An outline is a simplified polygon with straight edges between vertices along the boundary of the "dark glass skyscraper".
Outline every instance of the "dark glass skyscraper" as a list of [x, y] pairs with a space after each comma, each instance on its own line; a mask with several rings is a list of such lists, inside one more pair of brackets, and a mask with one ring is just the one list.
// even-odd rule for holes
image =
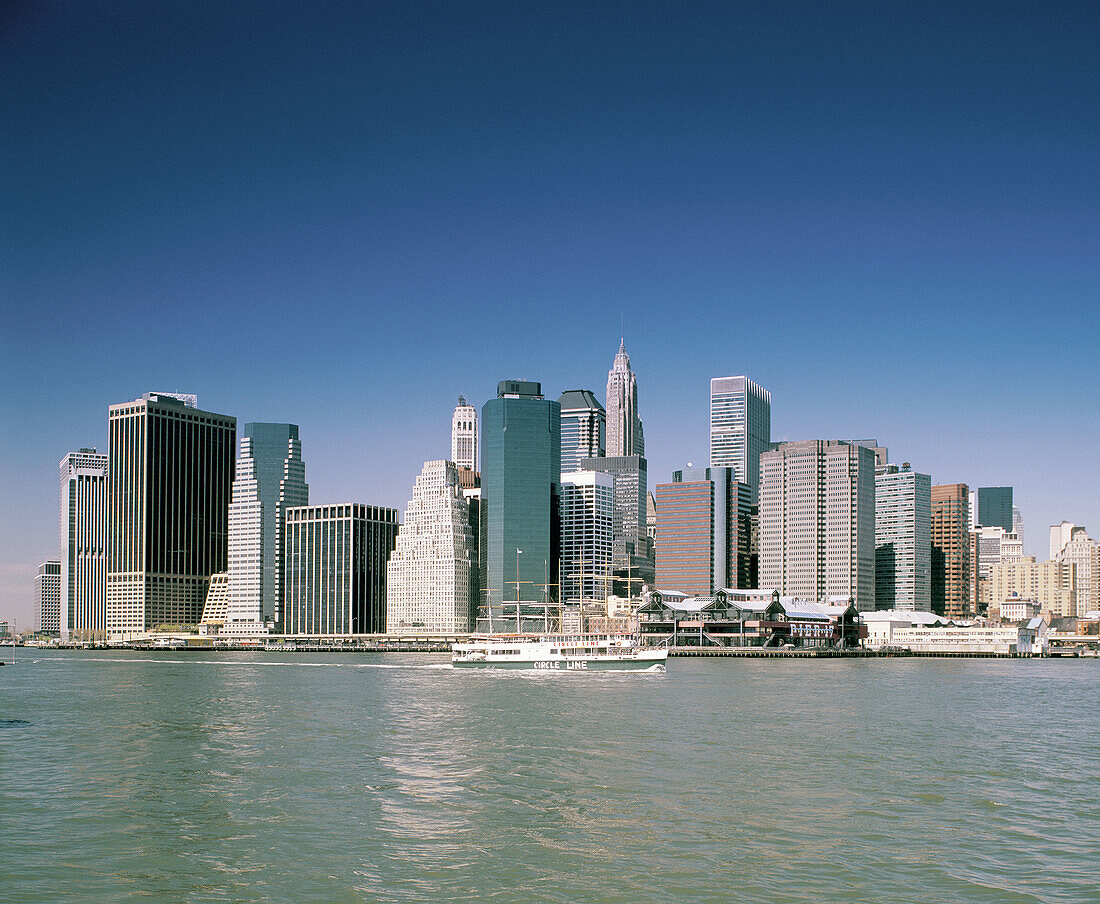
[[1013, 487], [979, 487], [977, 491], [978, 516], [976, 523], [984, 527], [1001, 527], [1007, 532], [1013, 532]]
[[557, 602], [560, 549], [560, 403], [543, 399], [539, 382], [501, 381], [496, 398], [483, 405], [481, 422], [482, 438], [481, 461], [482, 471], [480, 527], [482, 608], [492, 606], [493, 628], [503, 627], [505, 615], [515, 628], [517, 601], [521, 612], [520, 629], [542, 629], [545, 603]]
[[604, 456], [606, 417], [604, 407], [589, 390], [571, 390], [562, 394], [559, 400], [561, 412], [561, 472], [566, 473], [580, 469], [582, 458]]

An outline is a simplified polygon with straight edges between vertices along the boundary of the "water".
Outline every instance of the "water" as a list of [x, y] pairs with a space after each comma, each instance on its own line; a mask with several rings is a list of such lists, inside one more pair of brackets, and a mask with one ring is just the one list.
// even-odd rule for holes
[[411, 901], [590, 902], [1079, 902], [1100, 900], [1100, 740], [1096, 734], [1100, 662], [1033, 660], [671, 660], [667, 674], [457, 673], [440, 657], [391, 655], [55, 653], [27, 651], [22, 663], [0, 669], [0, 893], [4, 902]]

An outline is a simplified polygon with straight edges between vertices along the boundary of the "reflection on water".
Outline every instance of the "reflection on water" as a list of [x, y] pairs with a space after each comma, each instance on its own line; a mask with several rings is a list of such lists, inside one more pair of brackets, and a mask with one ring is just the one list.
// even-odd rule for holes
[[1083, 901], [1094, 893], [1090, 851], [1100, 846], [1100, 750], [1095, 743], [1094, 701], [1100, 668], [1090, 661], [674, 661], [666, 674], [572, 674], [454, 671], [438, 656], [238, 654], [49, 654], [1, 676], [0, 886], [7, 901], [725, 901]]

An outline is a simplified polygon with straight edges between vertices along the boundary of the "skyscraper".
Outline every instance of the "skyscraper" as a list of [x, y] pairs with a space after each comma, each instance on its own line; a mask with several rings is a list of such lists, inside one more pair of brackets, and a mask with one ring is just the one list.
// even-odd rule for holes
[[759, 587], [815, 602], [830, 596], [849, 596], [860, 611], [875, 609], [875, 499], [874, 452], [869, 448], [840, 441], [819, 440], [784, 443], [761, 455]]
[[605, 603], [612, 588], [612, 568], [614, 480], [609, 474], [587, 470], [563, 472], [561, 486], [561, 602], [566, 603]]
[[613, 536], [612, 564], [615, 594], [636, 598], [643, 584], [652, 583], [654, 574], [653, 549], [646, 526], [646, 498], [648, 490], [647, 461], [643, 456], [630, 456], [581, 458], [580, 469], [601, 472], [612, 476], [614, 484]]
[[[1085, 527], [1071, 524], [1068, 535], [1051, 557], [1052, 561], [1075, 564], [1076, 594], [1076, 610], [1074, 614], [1079, 617], [1088, 612], [1100, 610], [1100, 546], [1090, 538]], [[1055, 540], [1061, 538], [1055, 536], [1056, 527], [1051, 528], [1052, 540], [1051, 547], [1054, 551]], [[1062, 522], [1061, 528], [1070, 523]]]
[[56, 635], [60, 634], [61, 598], [61, 566], [59, 561], [47, 561], [39, 564], [34, 580], [35, 606], [39, 616], [40, 631], [47, 634]]
[[642, 423], [638, 411], [637, 383], [635, 374], [631, 370], [630, 361], [623, 339], [608, 375], [606, 395], [606, 416], [607, 428], [606, 453], [609, 458], [635, 455], [644, 456], [644, 440]]
[[60, 561], [61, 565], [60, 632], [62, 639], [72, 635], [81, 640], [106, 640], [106, 549], [107, 455], [99, 453], [92, 447], [67, 454], [60, 462]]
[[392, 633], [467, 633], [473, 629], [472, 613], [476, 617], [478, 567], [477, 543], [470, 517], [470, 505], [459, 483], [458, 467], [452, 461], [426, 461], [416, 482], [396, 539], [396, 546], [388, 561], [387, 604], [387, 630]]
[[452, 418], [451, 459], [458, 467], [467, 469], [472, 472], [478, 472], [478, 416], [476, 408], [468, 404], [464, 396], [460, 395]]
[[968, 502], [969, 490], [966, 484], [935, 485], [931, 489], [931, 540], [932, 546], [931, 611], [949, 618], [966, 618], [972, 615], [970, 592], [970, 560], [969, 549]]
[[498, 384], [497, 397], [486, 402], [482, 409], [481, 488], [480, 529], [481, 572], [480, 589], [484, 606], [491, 606], [494, 625], [502, 624], [505, 610], [515, 626], [517, 603], [521, 613], [519, 628], [542, 629], [546, 605], [558, 601], [560, 548], [560, 407], [558, 402], [544, 399], [538, 382], [507, 380]]
[[977, 525], [983, 527], [999, 527], [1009, 534], [1013, 531], [1013, 487], [979, 487], [977, 491]]
[[360, 504], [339, 504], [335, 505], [291, 507], [286, 510], [286, 551], [284, 559], [285, 615], [285, 633], [303, 635], [344, 635], [385, 633], [386, 627], [387, 560], [395, 545], [398, 528], [398, 510]]
[[285, 531], [285, 509], [308, 504], [308, 489], [297, 424], [249, 423], [243, 426], [229, 512], [228, 563], [228, 611], [226, 631], [258, 631], [265, 624], [276, 625], [280, 620], [281, 584], [281, 560]]
[[107, 532], [107, 630], [109, 637], [141, 632], [163, 624], [197, 624], [200, 620], [211, 574], [227, 570], [228, 513], [235, 462], [236, 418], [187, 406], [175, 398], [147, 392], [142, 398], [109, 407]]
[[745, 376], [711, 379], [710, 415], [711, 467], [733, 467], [736, 479], [752, 487], [753, 503], [758, 500], [759, 470], [759, 457], [770, 447], [770, 393]]
[[572, 390], [563, 393], [559, 399], [561, 411], [561, 469], [563, 474], [583, 468], [580, 459], [604, 456], [605, 447], [605, 425], [606, 417], [604, 407], [589, 390]]
[[902, 465], [885, 464], [876, 470], [875, 493], [875, 602], [878, 609], [897, 609], [926, 612], [931, 611], [931, 484], [929, 475], [916, 472], [906, 463]]

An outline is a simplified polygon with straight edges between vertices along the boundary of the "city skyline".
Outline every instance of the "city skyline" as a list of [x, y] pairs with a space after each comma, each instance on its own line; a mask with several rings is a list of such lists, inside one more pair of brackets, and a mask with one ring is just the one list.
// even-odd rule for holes
[[1093, 460], [1100, 429], [1086, 414], [1097, 407], [1094, 221], [1100, 186], [1092, 158], [1100, 130], [1091, 47], [1098, 12], [1021, 6], [1008, 14], [971, 8], [806, 11], [797, 17], [764, 6], [635, 11], [625, 30], [621, 16], [579, 5], [501, 15], [394, 9], [244, 11], [201, 3], [187, 10], [29, 8], [11, 19], [5, 39], [7, 212], [0, 247], [1, 351], [9, 364], [0, 455], [0, 615], [30, 625], [36, 565], [57, 558], [57, 461], [78, 447], [107, 448], [106, 407], [161, 388], [197, 393], [206, 408], [246, 422], [296, 422], [309, 452], [311, 498], [403, 508], [422, 462], [448, 455], [448, 427], [459, 392], [480, 409], [502, 377], [541, 381], [547, 398], [584, 386], [601, 398], [609, 359], [623, 337], [639, 380], [651, 487], [708, 458], [709, 379], [744, 373], [772, 393], [772, 441], [873, 436], [938, 484], [1012, 488], [1024, 522], [1024, 550], [1044, 558], [1048, 526], [1066, 520], [1100, 531], [1100, 495]]

